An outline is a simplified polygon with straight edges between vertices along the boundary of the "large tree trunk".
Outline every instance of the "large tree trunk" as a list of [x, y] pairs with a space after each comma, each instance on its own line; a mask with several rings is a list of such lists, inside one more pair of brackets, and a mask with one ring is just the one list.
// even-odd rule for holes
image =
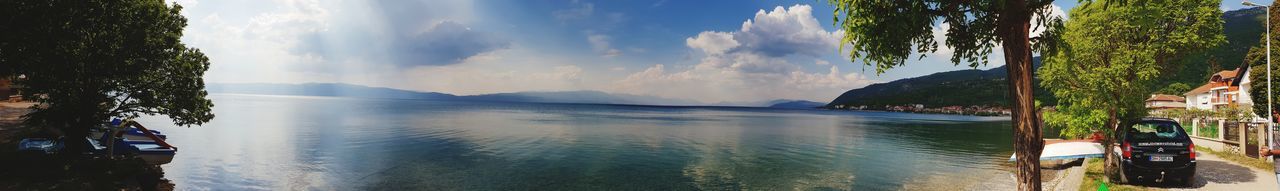
[[1041, 130], [1037, 123], [1037, 118], [1032, 88], [1032, 57], [1029, 39], [1029, 32], [1031, 15], [1025, 0], [1008, 0], [1005, 5], [1004, 10], [998, 17], [998, 32], [1001, 36], [1008, 74], [1009, 92], [1013, 105], [1011, 109], [1015, 152], [1018, 157], [1016, 162], [1018, 185], [1018, 190], [1026, 191], [1041, 190], [1041, 182], [1039, 159], [1043, 146]]
[[67, 126], [62, 127], [62, 131], [66, 134], [63, 141], [64, 145], [64, 152], [74, 157], [78, 157], [90, 147], [84, 139], [89, 136], [89, 127], [93, 126], [96, 122], [95, 120], [87, 119], [84, 117], [76, 117], [75, 119], [67, 123], [62, 123]]
[[1113, 150], [1113, 146], [1116, 142], [1115, 136], [1120, 133], [1119, 129], [1120, 123], [1119, 125], [1118, 117], [1115, 110], [1113, 109], [1108, 112], [1108, 120], [1104, 127], [1112, 130], [1111, 136], [1104, 137], [1103, 141], [1104, 153], [1104, 174], [1115, 182], [1125, 182], [1128, 181], [1119, 175], [1119, 160]]

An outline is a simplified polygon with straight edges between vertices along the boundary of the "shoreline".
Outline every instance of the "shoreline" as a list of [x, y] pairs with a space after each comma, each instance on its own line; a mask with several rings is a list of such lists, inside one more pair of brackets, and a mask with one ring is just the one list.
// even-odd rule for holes
[[942, 112], [925, 112], [903, 111], [886, 110], [872, 109], [839, 109], [823, 107], [819, 107], [814, 109], [833, 111], [854, 112], [876, 112], [897, 113], [920, 114], [930, 114], [943, 115], [964, 116], [987, 117], [1008, 117], [1012, 115], [986, 115], [970, 114]]
[[41, 137], [50, 138], [55, 136], [45, 130], [24, 127], [20, 116], [30, 112], [28, 109], [34, 102], [0, 102], [0, 190], [174, 190], [174, 184], [165, 178], [162, 167], [147, 165], [139, 159], [107, 159], [100, 157], [69, 157], [65, 155], [46, 156], [42, 155], [34, 155], [17, 151], [17, 143], [24, 138]]

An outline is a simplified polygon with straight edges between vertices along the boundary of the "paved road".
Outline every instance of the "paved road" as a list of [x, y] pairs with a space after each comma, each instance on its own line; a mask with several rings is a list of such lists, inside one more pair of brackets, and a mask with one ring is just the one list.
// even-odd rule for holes
[[[1253, 191], [1280, 190], [1280, 185], [1277, 184], [1274, 172], [1251, 168], [1242, 165], [1227, 161], [1217, 156], [1206, 153], [1197, 153], [1197, 164], [1196, 181], [1191, 188], [1167, 188], [1171, 190], [1220, 190], [1229, 191], [1248, 190]], [[1155, 185], [1159, 188], [1164, 186]]]

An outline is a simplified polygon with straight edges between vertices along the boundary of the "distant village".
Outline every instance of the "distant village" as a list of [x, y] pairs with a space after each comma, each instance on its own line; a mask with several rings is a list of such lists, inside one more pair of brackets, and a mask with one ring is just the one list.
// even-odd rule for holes
[[903, 112], [916, 113], [943, 114], [968, 115], [983, 116], [1007, 116], [1011, 115], [1010, 109], [1004, 107], [990, 106], [976, 106], [978, 105], [964, 106], [926, 107], [922, 104], [908, 104], [904, 105], [886, 105], [879, 107], [860, 105], [855, 106], [849, 105], [835, 105], [828, 109], [845, 110], [858, 110], [881, 111]]
[[[1149, 99], [1145, 100], [1145, 105], [1154, 116], [1161, 116], [1170, 110], [1204, 110], [1213, 111], [1228, 108], [1247, 107], [1253, 104], [1248, 90], [1250, 82], [1247, 76], [1251, 73], [1248, 67], [1240, 67], [1233, 70], [1224, 70], [1216, 73], [1210, 77], [1206, 83], [1183, 94], [1185, 97], [1177, 95], [1155, 94], [1151, 95]], [[865, 105], [848, 105], [838, 104], [825, 107], [826, 109], [841, 110], [860, 110], [939, 114], [973, 115], [978, 116], [1007, 116], [1011, 115], [1010, 109], [1005, 107], [976, 105], [962, 106], [957, 105], [940, 107], [927, 107], [923, 104], [913, 104], [873, 106]]]

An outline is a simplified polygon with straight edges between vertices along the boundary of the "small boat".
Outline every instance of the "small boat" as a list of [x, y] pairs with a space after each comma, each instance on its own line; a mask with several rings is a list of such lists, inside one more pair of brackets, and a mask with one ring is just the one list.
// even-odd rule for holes
[[[144, 131], [134, 126], [129, 126], [117, 133], [118, 136], [132, 140], [135, 142], [156, 142], [148, 136]], [[94, 137], [101, 137], [102, 134], [107, 131], [108, 128], [114, 126], [118, 126], [123, 122], [118, 119], [114, 119], [104, 127], [99, 129], [98, 131], [94, 131], [92, 135]], [[167, 139], [167, 136], [159, 131], [155, 130], [146, 130], [163, 140]]]
[[63, 146], [59, 141], [51, 139], [39, 138], [25, 138], [27, 139], [22, 139], [18, 145], [18, 150], [22, 152], [28, 152], [44, 154], [53, 154], [60, 150]]
[[[122, 131], [117, 133], [120, 137], [129, 139], [135, 142], [154, 143], [155, 141], [146, 136], [147, 135], [137, 128], [127, 128]], [[149, 130], [154, 134], [162, 140], [167, 139], [167, 136], [155, 130]], [[93, 132], [92, 135], [94, 137], [102, 137], [103, 132]]]
[[[1102, 144], [1094, 142], [1059, 142], [1061, 143], [1056, 143], [1044, 145], [1044, 148], [1041, 153], [1040, 160], [1054, 160], [1067, 159], [1090, 158], [1099, 158], [1104, 157]], [[1010, 157], [1010, 161], [1016, 160], [1016, 153]]]
[[165, 146], [154, 143], [147, 143], [139, 142], [125, 138], [117, 142], [117, 147], [122, 149], [117, 150], [117, 154], [123, 152], [135, 155], [152, 165], [157, 165], [166, 164], [172, 161], [173, 158], [176, 154], [177, 148], [173, 147]]
[[[158, 165], [170, 163], [177, 152], [177, 148], [167, 143], [162, 135], [158, 135], [158, 131], [149, 130], [137, 123], [131, 121], [126, 124], [132, 131], [128, 131], [116, 133], [117, 138], [114, 143], [115, 151], [109, 154], [116, 155], [135, 155], [152, 165]], [[101, 142], [106, 142], [111, 138], [102, 133], [97, 133]], [[129, 132], [133, 132], [141, 135], [140, 138], [136, 138], [140, 136], [128, 136]]]

